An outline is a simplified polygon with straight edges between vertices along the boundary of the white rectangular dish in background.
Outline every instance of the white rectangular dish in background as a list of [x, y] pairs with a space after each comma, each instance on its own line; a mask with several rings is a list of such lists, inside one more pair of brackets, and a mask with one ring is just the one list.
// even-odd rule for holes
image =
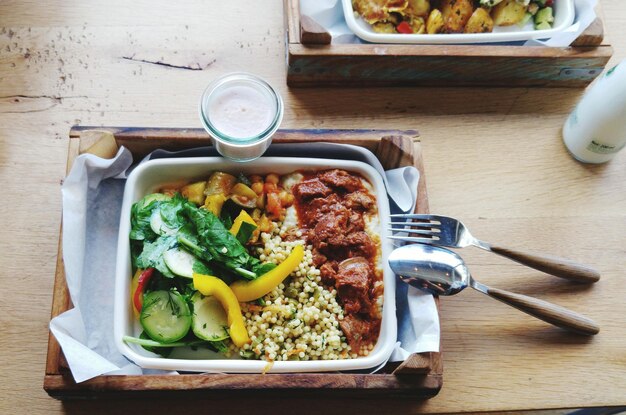
[[575, 8], [573, 0], [555, 0], [553, 6], [555, 20], [551, 29], [545, 30], [534, 30], [532, 19], [523, 27], [516, 25], [504, 27], [496, 26], [491, 33], [479, 33], [467, 34], [463, 33], [441, 34], [422, 34], [378, 33], [374, 31], [369, 23], [355, 13], [351, 0], [342, 0], [344, 13], [347, 25], [356, 35], [363, 40], [374, 43], [397, 44], [457, 44], [490, 43], [524, 41], [540, 39], [548, 39], [571, 26], [575, 18]]
[[132, 269], [129, 236], [131, 226], [130, 219], [132, 205], [161, 186], [170, 183], [189, 182], [194, 179], [205, 178], [215, 171], [222, 171], [234, 174], [262, 174], [275, 173], [281, 175], [300, 170], [323, 170], [337, 168], [360, 174], [371, 183], [377, 202], [381, 240], [381, 255], [384, 287], [381, 329], [376, 345], [369, 355], [352, 359], [338, 360], [275, 361], [270, 372], [310, 372], [355, 370], [375, 367], [387, 361], [396, 343], [395, 277], [389, 268], [386, 260], [392, 248], [390, 240], [383, 237], [388, 233], [389, 205], [383, 179], [374, 168], [363, 162], [341, 160], [267, 157], [243, 164], [230, 162], [218, 157], [200, 158], [176, 158], [151, 160], [136, 167], [127, 179], [122, 206], [117, 255], [114, 312], [114, 331], [115, 343], [122, 354], [142, 368], [203, 372], [258, 373], [268, 369], [267, 362], [262, 360], [229, 359], [218, 355], [201, 355], [191, 352], [185, 357], [167, 358], [151, 353], [137, 345], [129, 345], [122, 340], [124, 336], [138, 336], [141, 332], [141, 326], [133, 314], [130, 297], [130, 286]]

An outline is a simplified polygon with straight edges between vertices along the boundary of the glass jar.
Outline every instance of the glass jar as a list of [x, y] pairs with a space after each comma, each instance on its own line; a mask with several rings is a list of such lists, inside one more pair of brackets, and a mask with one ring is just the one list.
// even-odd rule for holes
[[221, 155], [234, 161], [240, 162], [251, 161], [261, 156], [269, 146], [273, 135], [280, 126], [283, 115], [283, 102], [278, 92], [262, 79], [254, 75], [245, 73], [234, 73], [218, 78], [207, 87], [202, 96], [200, 106], [200, 117], [204, 127], [211, 137], [213, 144]]

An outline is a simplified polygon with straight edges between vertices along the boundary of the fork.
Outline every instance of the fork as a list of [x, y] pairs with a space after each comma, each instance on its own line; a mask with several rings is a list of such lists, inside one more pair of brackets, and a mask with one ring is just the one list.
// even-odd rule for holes
[[[465, 225], [457, 219], [445, 216], [425, 214], [392, 214], [389, 231], [400, 232], [419, 236], [402, 236], [396, 235], [388, 236], [390, 239], [456, 248], [462, 248], [472, 245], [508, 258], [519, 263], [549, 274], [562, 278], [581, 283], [596, 283], [600, 278], [599, 272], [588, 266], [580, 264], [570, 260], [547, 255], [525, 252], [511, 249], [498, 245], [485, 242], [473, 237]], [[393, 219], [419, 220], [417, 222], [409, 221], [401, 222]], [[401, 224], [404, 227], [393, 227]]]

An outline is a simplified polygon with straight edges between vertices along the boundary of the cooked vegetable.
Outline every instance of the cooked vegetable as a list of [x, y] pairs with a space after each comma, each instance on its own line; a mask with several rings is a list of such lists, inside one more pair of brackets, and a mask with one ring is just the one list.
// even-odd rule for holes
[[516, 24], [522, 20], [526, 14], [527, 6], [521, 4], [515, 0], [504, 0], [504, 1], [495, 6], [492, 12], [493, 23], [498, 26], [508, 26]]
[[250, 342], [241, 311], [237, 298], [230, 288], [220, 279], [216, 277], [194, 273], [193, 278], [193, 283], [196, 289], [205, 296], [214, 296], [220, 302], [228, 317], [229, 333], [231, 339], [236, 346], [241, 347], [245, 344]]
[[215, 194], [211, 194], [206, 197], [204, 206], [207, 210], [211, 212], [216, 216], [220, 216], [222, 208], [224, 204], [227, 199], [225, 195], [221, 193], [217, 193]]
[[246, 244], [252, 235], [254, 231], [257, 227], [256, 223], [252, 217], [243, 209], [234, 221], [233, 225], [230, 229], [230, 233], [236, 237], [241, 244]]
[[535, 30], [546, 30], [552, 28], [552, 24], [554, 20], [553, 12], [551, 7], [545, 7], [537, 12], [534, 19], [535, 25]]
[[494, 23], [488, 11], [483, 8], [479, 7], [474, 12], [471, 16], [467, 23], [465, 27], [465, 33], [479, 33], [492, 32]]
[[396, 26], [396, 30], [400, 33], [409, 34], [414, 32], [411, 26], [407, 21], [404, 21], [402, 22]]
[[442, 0], [441, 4], [441, 8], [444, 24], [444, 32], [449, 33], [462, 33], [467, 22], [474, 11], [472, 0]]
[[181, 189], [181, 193], [183, 197], [187, 198], [191, 202], [197, 204], [195, 205], [200, 205], [204, 204], [205, 196], [204, 192], [207, 184], [206, 181], [202, 181], [194, 183], [185, 186]]
[[212, 174], [207, 182], [206, 188], [204, 192], [206, 196], [216, 194], [229, 195], [233, 186], [234, 186], [237, 181], [235, 177], [227, 173], [217, 171]]
[[272, 270], [252, 281], [235, 281], [230, 287], [238, 300], [242, 302], [252, 301], [265, 295], [273, 290], [277, 286], [293, 271], [299, 267], [304, 255], [304, 248], [300, 245], [296, 245], [287, 258]]
[[181, 294], [175, 291], [170, 291], [161, 290], [157, 291], [153, 291], [145, 295], [143, 307], [140, 316], [140, 322], [146, 333], [151, 339], [163, 343], [169, 343], [178, 341], [186, 335], [191, 325], [191, 314], [188, 306]]
[[229, 337], [228, 330], [228, 319], [225, 311], [218, 299], [213, 296], [203, 296], [200, 292], [196, 292], [191, 299], [193, 305], [192, 326], [192, 330], [197, 337], [208, 341], [218, 341], [223, 340]]
[[411, 28], [413, 32], [414, 33], [418, 34], [422, 34], [426, 32], [426, 24], [423, 17], [417, 17], [412, 19], [411, 20]]
[[427, 20], [426, 25], [426, 32], [429, 34], [434, 34], [439, 33], [442, 31], [444, 24], [443, 19], [443, 15], [439, 9], [433, 9], [430, 13]]

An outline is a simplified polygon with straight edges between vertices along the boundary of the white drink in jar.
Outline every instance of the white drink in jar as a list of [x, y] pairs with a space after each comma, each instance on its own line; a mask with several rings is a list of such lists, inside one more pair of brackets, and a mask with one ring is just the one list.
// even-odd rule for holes
[[283, 103], [281, 97], [268, 83], [253, 75], [245, 73], [233, 73], [217, 79], [208, 86], [202, 97], [200, 107], [200, 117], [204, 127], [211, 137], [213, 144], [221, 155], [234, 161], [243, 162], [253, 160], [261, 156], [269, 146], [273, 135], [279, 127], [283, 117]]
[[577, 160], [587, 163], [601, 163], [606, 162], [613, 158], [617, 152], [626, 146], [626, 63], [623, 62], [605, 73], [586, 93], [567, 119], [563, 127], [563, 137], [566, 147]]

